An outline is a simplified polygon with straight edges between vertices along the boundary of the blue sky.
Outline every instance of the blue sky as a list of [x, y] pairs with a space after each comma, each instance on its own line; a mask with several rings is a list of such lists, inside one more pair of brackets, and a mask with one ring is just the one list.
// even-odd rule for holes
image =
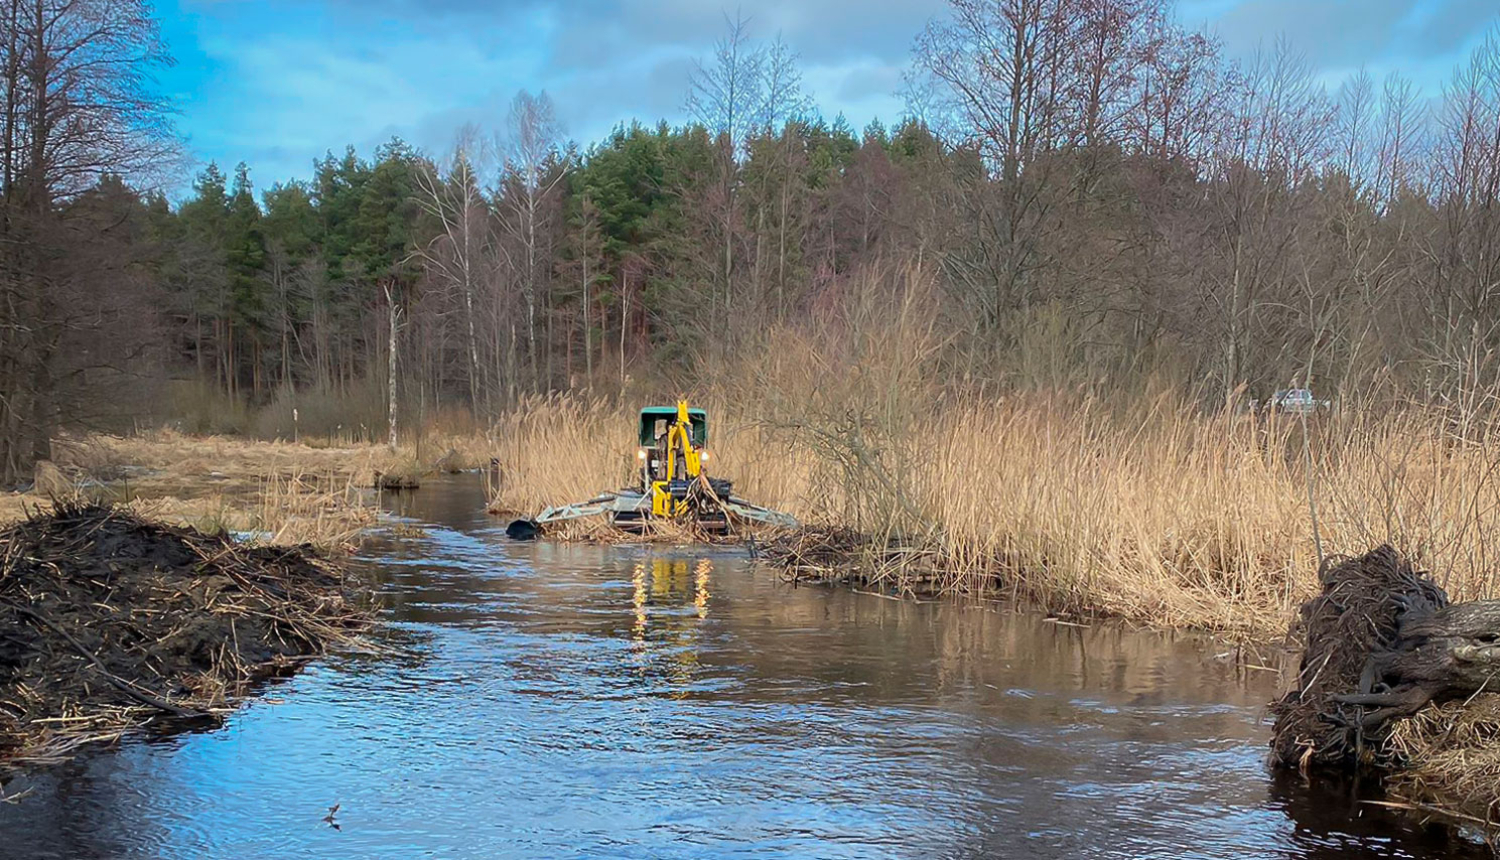
[[[931, 16], [942, 14], [946, 0], [750, 0], [736, 5], [688, 0], [303, 0], [157, 0], [164, 36], [178, 64], [160, 79], [180, 111], [178, 123], [196, 162], [249, 163], [258, 186], [310, 174], [312, 159], [351, 143], [365, 152], [395, 134], [431, 151], [445, 150], [464, 122], [496, 129], [517, 89], [546, 90], [554, 98], [567, 136], [588, 143], [627, 118], [679, 120], [692, 60], [707, 54], [736, 7], [750, 18], [753, 34], [768, 38], [779, 33], [801, 55], [805, 83], [825, 115], [843, 112], [857, 128], [877, 116], [891, 122], [902, 112], [897, 92], [913, 38]], [[1179, 19], [1217, 32], [1232, 54], [1243, 55], [1284, 33], [1304, 52], [1330, 87], [1363, 66], [1378, 77], [1399, 69], [1432, 94], [1500, 14], [1498, 0], [1179, 0]]]

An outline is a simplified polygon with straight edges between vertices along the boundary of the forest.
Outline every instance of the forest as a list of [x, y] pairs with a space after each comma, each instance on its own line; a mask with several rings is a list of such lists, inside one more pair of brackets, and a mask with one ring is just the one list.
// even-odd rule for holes
[[[417, 115], [378, 118], [429, 140], [318, 140], [301, 175], [265, 175], [249, 158], [201, 162], [178, 124], [188, 105], [233, 102], [208, 52], [175, 98], [168, 38], [218, 15], [217, 28], [255, 18], [283, 48], [376, 4], [181, 2], [160, 16], [149, 0], [0, 0], [0, 827], [59, 856], [189, 856], [442, 854], [645, 856], [781, 852], [787, 856], [1078, 854], [1316, 855], [1356, 849], [1414, 857], [1442, 814], [1500, 844], [1500, 695], [1487, 691], [1500, 659], [1500, 237], [1500, 14], [1468, 4], [1447, 82], [1314, 65], [1294, 31], [1249, 53], [1183, 21], [1175, 0], [948, 0], [911, 36], [893, 116], [856, 125], [818, 102], [827, 72], [752, 16], [725, 14], [714, 45], [682, 72], [679, 111], [620, 118], [601, 139], [579, 139], [553, 94], [507, 80], [497, 115], [437, 133]], [[1373, 62], [1403, 61], [1396, 14], [1347, 40]], [[357, 51], [404, 87], [420, 79], [384, 30]], [[4, 759], [52, 768], [86, 745], [118, 744], [122, 752], [17, 784]], [[283, 129], [345, 85], [303, 72], [298, 111], [271, 106]], [[602, 40], [647, 4], [600, 4], [578, 32]], [[126, 732], [174, 719], [195, 728], [179, 742], [135, 745]], [[1317, 792], [1316, 768], [1346, 770], [1382, 793]], [[308, 660], [320, 668], [274, 691], [224, 734], [215, 725]], [[476, 44], [534, 32], [496, 15]], [[1297, 4], [1244, 0], [1259, 25]], [[252, 150], [279, 157], [295, 144], [268, 131]], [[232, 49], [289, 60], [240, 33]], [[826, 36], [864, 51], [857, 23]], [[1365, 5], [1339, 0], [1318, 13], [1354, 17]], [[205, 127], [255, 123], [204, 110]], [[1265, 735], [1284, 774], [1265, 779]]]
[[683, 93], [688, 123], [623, 120], [606, 139], [585, 145], [565, 137], [549, 95], [522, 91], [491, 127], [463, 127], [445, 152], [424, 152], [396, 138], [364, 154], [351, 146], [317, 158], [308, 176], [256, 181], [250, 164], [202, 166], [186, 191], [168, 192], [187, 164], [150, 71], [168, 60], [147, 6], [123, 0], [5, 5], [3, 154], [4, 301], [0, 321], [0, 478], [16, 481], [58, 432], [174, 420], [186, 429], [287, 436], [300, 431], [393, 439], [407, 423], [457, 411], [495, 417], [530, 395], [701, 387], [758, 359], [779, 336], [851, 329], [864, 306], [916, 301], [938, 336], [940, 369], [954, 390], [1127, 390], [1169, 382], [1205, 411], [1238, 406], [1294, 385], [1341, 403], [1393, 401], [1483, 406], [1500, 366], [1500, 37], [1494, 29], [1437, 95], [1398, 76], [1356, 75], [1329, 92], [1288, 39], [1236, 60], [1210, 35], [1181, 27], [1164, 0], [957, 0], [914, 39], [904, 116], [858, 129], [820, 113], [804, 88], [794, 45], [754, 38], [750, 21], [734, 17]]

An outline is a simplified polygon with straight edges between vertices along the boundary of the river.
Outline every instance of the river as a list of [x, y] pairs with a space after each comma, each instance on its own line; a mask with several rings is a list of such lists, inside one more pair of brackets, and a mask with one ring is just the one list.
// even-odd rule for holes
[[10, 783], [5, 791], [30, 795], [0, 807], [0, 858], [490, 858], [1489, 857], [1488, 851], [1440, 827], [1425, 827], [1340, 791], [1267, 771], [1264, 704], [1276, 694], [1276, 674], [1237, 665], [1200, 637], [1135, 632], [1111, 625], [1071, 627], [993, 606], [903, 602], [841, 589], [791, 587], [732, 548], [512, 544], [485, 513], [478, 481], [458, 475], [401, 498], [398, 510], [426, 533], [371, 542], [363, 557], [381, 583], [389, 654], [335, 656], [275, 685], [216, 730], [136, 739]]

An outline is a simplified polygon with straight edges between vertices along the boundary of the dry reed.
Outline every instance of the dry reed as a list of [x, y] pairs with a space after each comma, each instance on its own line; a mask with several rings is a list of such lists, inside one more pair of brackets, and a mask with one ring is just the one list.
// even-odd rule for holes
[[[892, 532], [942, 550], [938, 590], [973, 592], [1003, 589], [1052, 611], [1120, 616], [1156, 625], [1197, 627], [1268, 637], [1284, 629], [1295, 608], [1317, 590], [1318, 551], [1309, 515], [1308, 476], [1320, 509], [1320, 538], [1326, 552], [1357, 553], [1386, 541], [1406, 549], [1457, 601], [1498, 596], [1487, 536], [1500, 533], [1500, 444], [1456, 439], [1435, 415], [1401, 411], [1374, 419], [1321, 415], [1312, 423], [1244, 414], [1204, 414], [1168, 392], [1141, 407], [1123, 412], [1097, 400], [1033, 396], [951, 398], [923, 421], [895, 426], [814, 424], [838, 412], [830, 407], [790, 418], [777, 403], [710, 401], [712, 472], [735, 481], [739, 494], [807, 520], [853, 527], [882, 541]], [[495, 507], [525, 512], [618, 486], [629, 478], [634, 408], [555, 397], [534, 403], [504, 423], [496, 436], [500, 478]]]
[[1396, 721], [1386, 745], [1405, 765], [1392, 774], [1389, 783], [1398, 797], [1447, 814], [1479, 820], [1493, 825], [1500, 822], [1500, 693], [1481, 692], [1468, 699], [1427, 706], [1413, 717]]

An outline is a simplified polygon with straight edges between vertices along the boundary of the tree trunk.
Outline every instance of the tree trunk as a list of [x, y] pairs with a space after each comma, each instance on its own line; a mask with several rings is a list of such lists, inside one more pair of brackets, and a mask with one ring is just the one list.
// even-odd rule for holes
[[397, 423], [398, 418], [397, 377], [397, 338], [400, 309], [396, 306], [392, 285], [388, 280], [384, 285], [384, 292], [387, 299], [389, 312], [388, 341], [388, 444], [391, 451], [396, 451], [398, 442]]

